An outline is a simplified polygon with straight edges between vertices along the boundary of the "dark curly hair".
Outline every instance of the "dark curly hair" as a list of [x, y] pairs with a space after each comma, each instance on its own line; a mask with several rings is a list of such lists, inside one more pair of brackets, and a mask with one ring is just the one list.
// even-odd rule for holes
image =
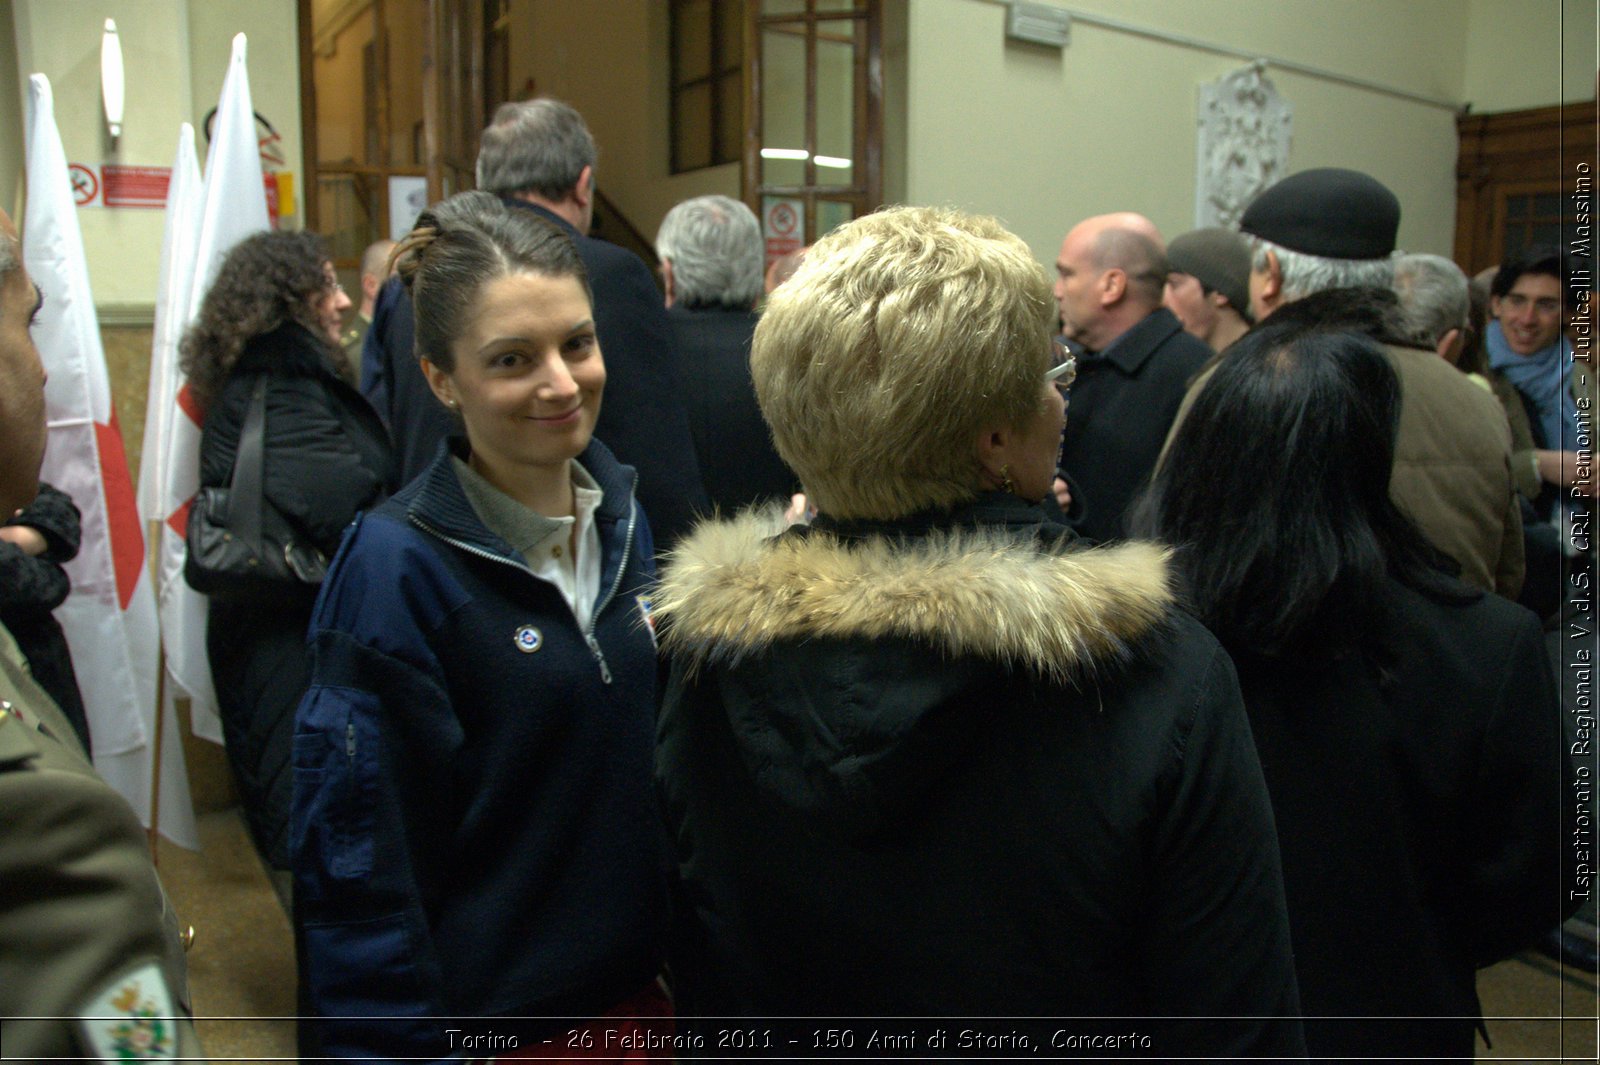
[[308, 328], [332, 353], [333, 345], [324, 335], [312, 302], [328, 288], [324, 265], [330, 259], [325, 241], [314, 233], [277, 231], [255, 234], [230, 249], [202, 303], [197, 319], [184, 336], [180, 348], [182, 368], [201, 407], [208, 408], [249, 341], [292, 320]]

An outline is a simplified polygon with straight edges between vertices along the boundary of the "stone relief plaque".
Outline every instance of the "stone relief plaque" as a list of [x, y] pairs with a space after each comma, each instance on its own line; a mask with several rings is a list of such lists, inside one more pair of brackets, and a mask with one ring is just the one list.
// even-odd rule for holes
[[1236, 228], [1240, 215], [1256, 194], [1286, 176], [1292, 128], [1292, 108], [1264, 74], [1265, 63], [1258, 62], [1200, 87], [1199, 99], [1195, 226]]

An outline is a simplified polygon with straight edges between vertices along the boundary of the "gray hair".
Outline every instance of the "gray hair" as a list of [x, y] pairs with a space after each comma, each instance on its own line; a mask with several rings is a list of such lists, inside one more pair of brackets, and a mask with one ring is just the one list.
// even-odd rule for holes
[[1291, 250], [1251, 234], [1245, 234], [1251, 243], [1253, 272], [1266, 271], [1266, 255], [1270, 250], [1276, 257], [1279, 265], [1283, 300], [1291, 301], [1331, 289], [1353, 287], [1393, 288], [1394, 273], [1393, 260], [1387, 256], [1379, 259], [1344, 259], [1323, 257]]
[[685, 200], [668, 211], [657, 233], [656, 246], [660, 258], [671, 263], [675, 300], [687, 307], [708, 306], [749, 309], [763, 293], [764, 247], [759, 221], [747, 205], [724, 195], [708, 195]]
[[502, 195], [533, 192], [552, 200], [562, 200], [576, 185], [585, 167], [593, 167], [598, 154], [594, 140], [580, 113], [567, 104], [546, 96], [527, 101], [502, 103], [482, 135], [476, 165], [476, 182], [480, 190]]
[[1469, 281], [1457, 264], [1442, 256], [1427, 254], [1407, 254], [1394, 261], [1394, 289], [1399, 301], [1401, 325], [1408, 341], [1433, 347], [1450, 330], [1467, 326], [1470, 303]]

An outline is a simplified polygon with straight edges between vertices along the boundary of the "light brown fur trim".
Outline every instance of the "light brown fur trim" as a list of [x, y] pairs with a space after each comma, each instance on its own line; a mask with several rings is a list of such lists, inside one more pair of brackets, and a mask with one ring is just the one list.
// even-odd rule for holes
[[1107, 664], [1162, 619], [1175, 601], [1168, 582], [1168, 550], [1143, 542], [1051, 553], [994, 533], [966, 531], [935, 535], [907, 546], [884, 539], [847, 543], [821, 532], [774, 541], [772, 515], [746, 514], [730, 521], [702, 523], [672, 554], [653, 599], [656, 614], [669, 620], [665, 646], [697, 663], [758, 651], [777, 640], [813, 637], [908, 638], [922, 640], [954, 656], [973, 655], [1027, 668], [1064, 680]]

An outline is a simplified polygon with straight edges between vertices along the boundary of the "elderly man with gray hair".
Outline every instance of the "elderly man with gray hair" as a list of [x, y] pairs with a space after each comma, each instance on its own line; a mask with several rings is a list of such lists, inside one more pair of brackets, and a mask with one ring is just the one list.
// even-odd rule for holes
[[1454, 365], [1468, 325], [1470, 303], [1469, 282], [1463, 271], [1452, 261], [1442, 256], [1418, 253], [1399, 256], [1393, 262], [1393, 288], [1399, 300], [1400, 320], [1405, 339], [1416, 345], [1431, 349]]
[[777, 454], [756, 402], [749, 364], [750, 343], [759, 317], [754, 308], [763, 294], [764, 243], [757, 218], [746, 204], [722, 195], [707, 195], [680, 202], [665, 216], [657, 235], [668, 320], [678, 352], [686, 404], [706, 495], [716, 510], [729, 513], [768, 499], [788, 500], [797, 487], [796, 478]]
[[[1238, 226], [1252, 245], [1249, 297], [1259, 330], [1272, 328], [1272, 316], [1295, 304], [1293, 318], [1317, 317], [1319, 327], [1363, 333], [1386, 344], [1389, 359], [1401, 383], [1402, 404], [1389, 494], [1399, 509], [1418, 525], [1434, 546], [1458, 562], [1465, 582], [1515, 599], [1524, 580], [1523, 536], [1506, 416], [1494, 397], [1432, 353], [1397, 343], [1389, 322], [1361, 320], [1350, 311], [1369, 303], [1358, 289], [1393, 303], [1395, 244], [1401, 216], [1401, 205], [1391, 190], [1370, 175], [1342, 168], [1319, 168], [1296, 173], [1263, 191], [1246, 209]], [[1210, 377], [1204, 374], [1191, 385], [1185, 408]], [[1186, 409], [1168, 434], [1169, 445]]]

